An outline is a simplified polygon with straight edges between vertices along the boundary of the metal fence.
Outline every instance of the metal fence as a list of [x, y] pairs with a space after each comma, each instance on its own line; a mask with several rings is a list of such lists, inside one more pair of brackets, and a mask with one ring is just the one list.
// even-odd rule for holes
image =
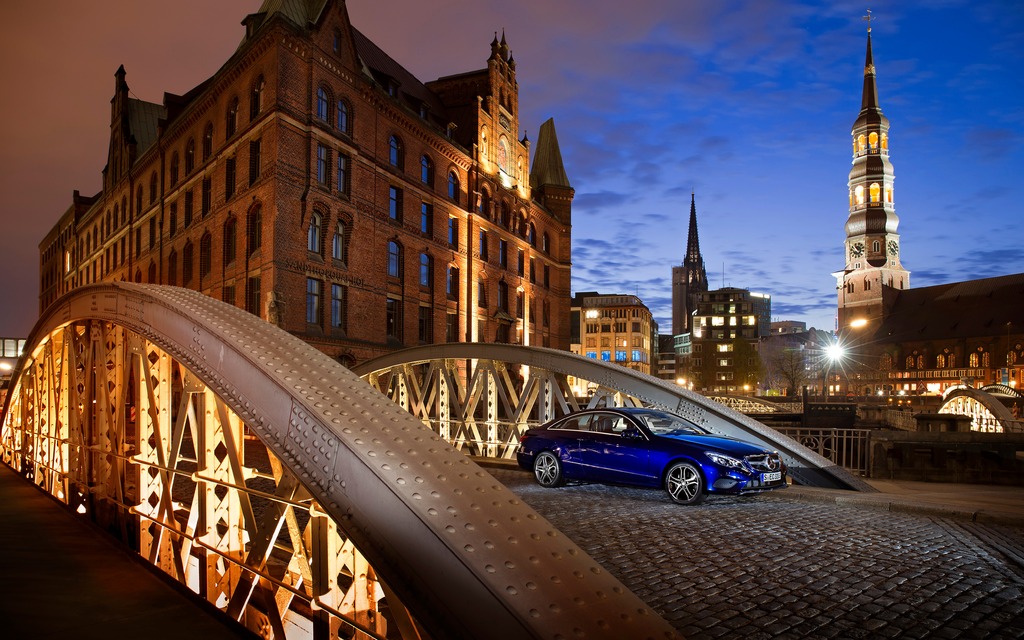
[[791, 438], [820, 455], [856, 474], [865, 477], [869, 476], [870, 462], [870, 450], [869, 446], [870, 430], [862, 429], [814, 428], [794, 427], [775, 427], [775, 430]]

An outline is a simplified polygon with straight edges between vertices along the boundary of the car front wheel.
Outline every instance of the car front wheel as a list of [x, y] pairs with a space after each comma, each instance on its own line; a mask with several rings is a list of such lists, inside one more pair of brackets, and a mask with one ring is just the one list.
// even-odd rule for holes
[[680, 462], [671, 466], [665, 476], [665, 488], [674, 502], [687, 505], [696, 505], [702, 503], [706, 496], [703, 476], [694, 464], [687, 462]]
[[549, 451], [544, 451], [537, 455], [534, 464], [534, 474], [536, 479], [541, 486], [549, 488], [557, 487], [564, 484], [564, 480], [561, 465], [559, 460], [555, 454]]

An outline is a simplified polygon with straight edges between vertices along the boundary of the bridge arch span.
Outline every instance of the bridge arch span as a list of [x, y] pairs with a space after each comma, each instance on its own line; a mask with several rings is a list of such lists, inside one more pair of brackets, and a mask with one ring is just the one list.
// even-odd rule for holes
[[[1011, 411], [1002, 402], [986, 389], [981, 390], [965, 386], [949, 388], [943, 396], [943, 403], [938, 413], [965, 415], [972, 417], [971, 430], [985, 432], [1002, 432], [1020, 429], [1020, 420], [1014, 417]], [[995, 390], [1003, 390], [998, 387], [991, 388]], [[1016, 393], [1013, 389], [1006, 387], [1010, 391]]]
[[[717, 434], [744, 439], [780, 451], [793, 477], [805, 485], [871, 492], [875, 490], [864, 481], [788, 437], [739, 412], [703, 396], [657, 378], [622, 367], [559, 350], [521, 345], [480, 343], [451, 343], [408, 348], [387, 354], [353, 367], [355, 372], [425, 422], [438, 420], [472, 422], [474, 430], [496, 432], [497, 409], [504, 405], [507, 415], [521, 430], [527, 426], [526, 413], [535, 413], [541, 422], [578, 408], [566, 379], [568, 375], [593, 384], [597, 393], [589, 400], [592, 405], [599, 401], [659, 407], [687, 418]], [[508, 452], [518, 441], [516, 430], [500, 434], [497, 441]], [[472, 413], [485, 401], [488, 415], [482, 427]], [[529, 371], [514, 381], [508, 374], [509, 370]], [[461, 367], [463, 381], [453, 372]]]
[[[339, 364], [302, 341], [244, 311], [188, 289], [117, 282], [81, 287], [55, 303], [37, 323], [14, 379], [3, 414], [0, 457], [15, 470], [82, 511], [120, 509], [111, 522], [134, 533], [140, 552], [188, 586], [201, 585], [209, 599], [239, 620], [254, 603], [264, 602], [260, 632], [266, 637], [284, 637], [288, 601], [305, 599], [313, 637], [336, 637], [338, 619], [325, 617], [327, 591], [377, 575], [402, 638], [606, 638], [609, 625], [625, 638], [678, 638], [672, 628], [556, 529], [466, 457]], [[266, 446], [272, 472], [248, 467], [240, 451], [248, 432]], [[360, 638], [384, 638], [372, 614], [345, 620]], [[313, 525], [317, 520], [345, 535], [337, 545]], [[274, 571], [267, 569], [269, 558], [288, 545], [292, 549]], [[234, 538], [241, 548], [219, 550], [217, 543]], [[209, 550], [197, 575], [189, 563]], [[267, 501], [269, 513], [256, 513], [256, 499]], [[345, 593], [344, 599], [374, 599], [365, 593]]]

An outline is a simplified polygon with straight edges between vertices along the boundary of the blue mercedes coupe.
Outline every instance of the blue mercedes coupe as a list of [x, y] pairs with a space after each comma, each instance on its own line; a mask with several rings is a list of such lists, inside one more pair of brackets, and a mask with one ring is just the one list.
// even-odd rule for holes
[[787, 483], [785, 466], [778, 453], [737, 439], [713, 435], [683, 418], [664, 411], [640, 408], [605, 408], [579, 411], [527, 431], [522, 435], [517, 455], [518, 464], [525, 469], [531, 470], [539, 484], [545, 487], [558, 487], [570, 480], [664, 488], [674, 502], [689, 505], [700, 504], [710, 494], [748, 494], [785, 487]]

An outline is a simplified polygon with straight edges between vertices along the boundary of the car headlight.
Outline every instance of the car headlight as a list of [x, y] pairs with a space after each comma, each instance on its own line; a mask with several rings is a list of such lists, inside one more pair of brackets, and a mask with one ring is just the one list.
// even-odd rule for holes
[[746, 467], [742, 461], [722, 454], [711, 452], [705, 452], [705, 454], [711, 461], [720, 466], [727, 468], [732, 468], [743, 471], [746, 471]]

